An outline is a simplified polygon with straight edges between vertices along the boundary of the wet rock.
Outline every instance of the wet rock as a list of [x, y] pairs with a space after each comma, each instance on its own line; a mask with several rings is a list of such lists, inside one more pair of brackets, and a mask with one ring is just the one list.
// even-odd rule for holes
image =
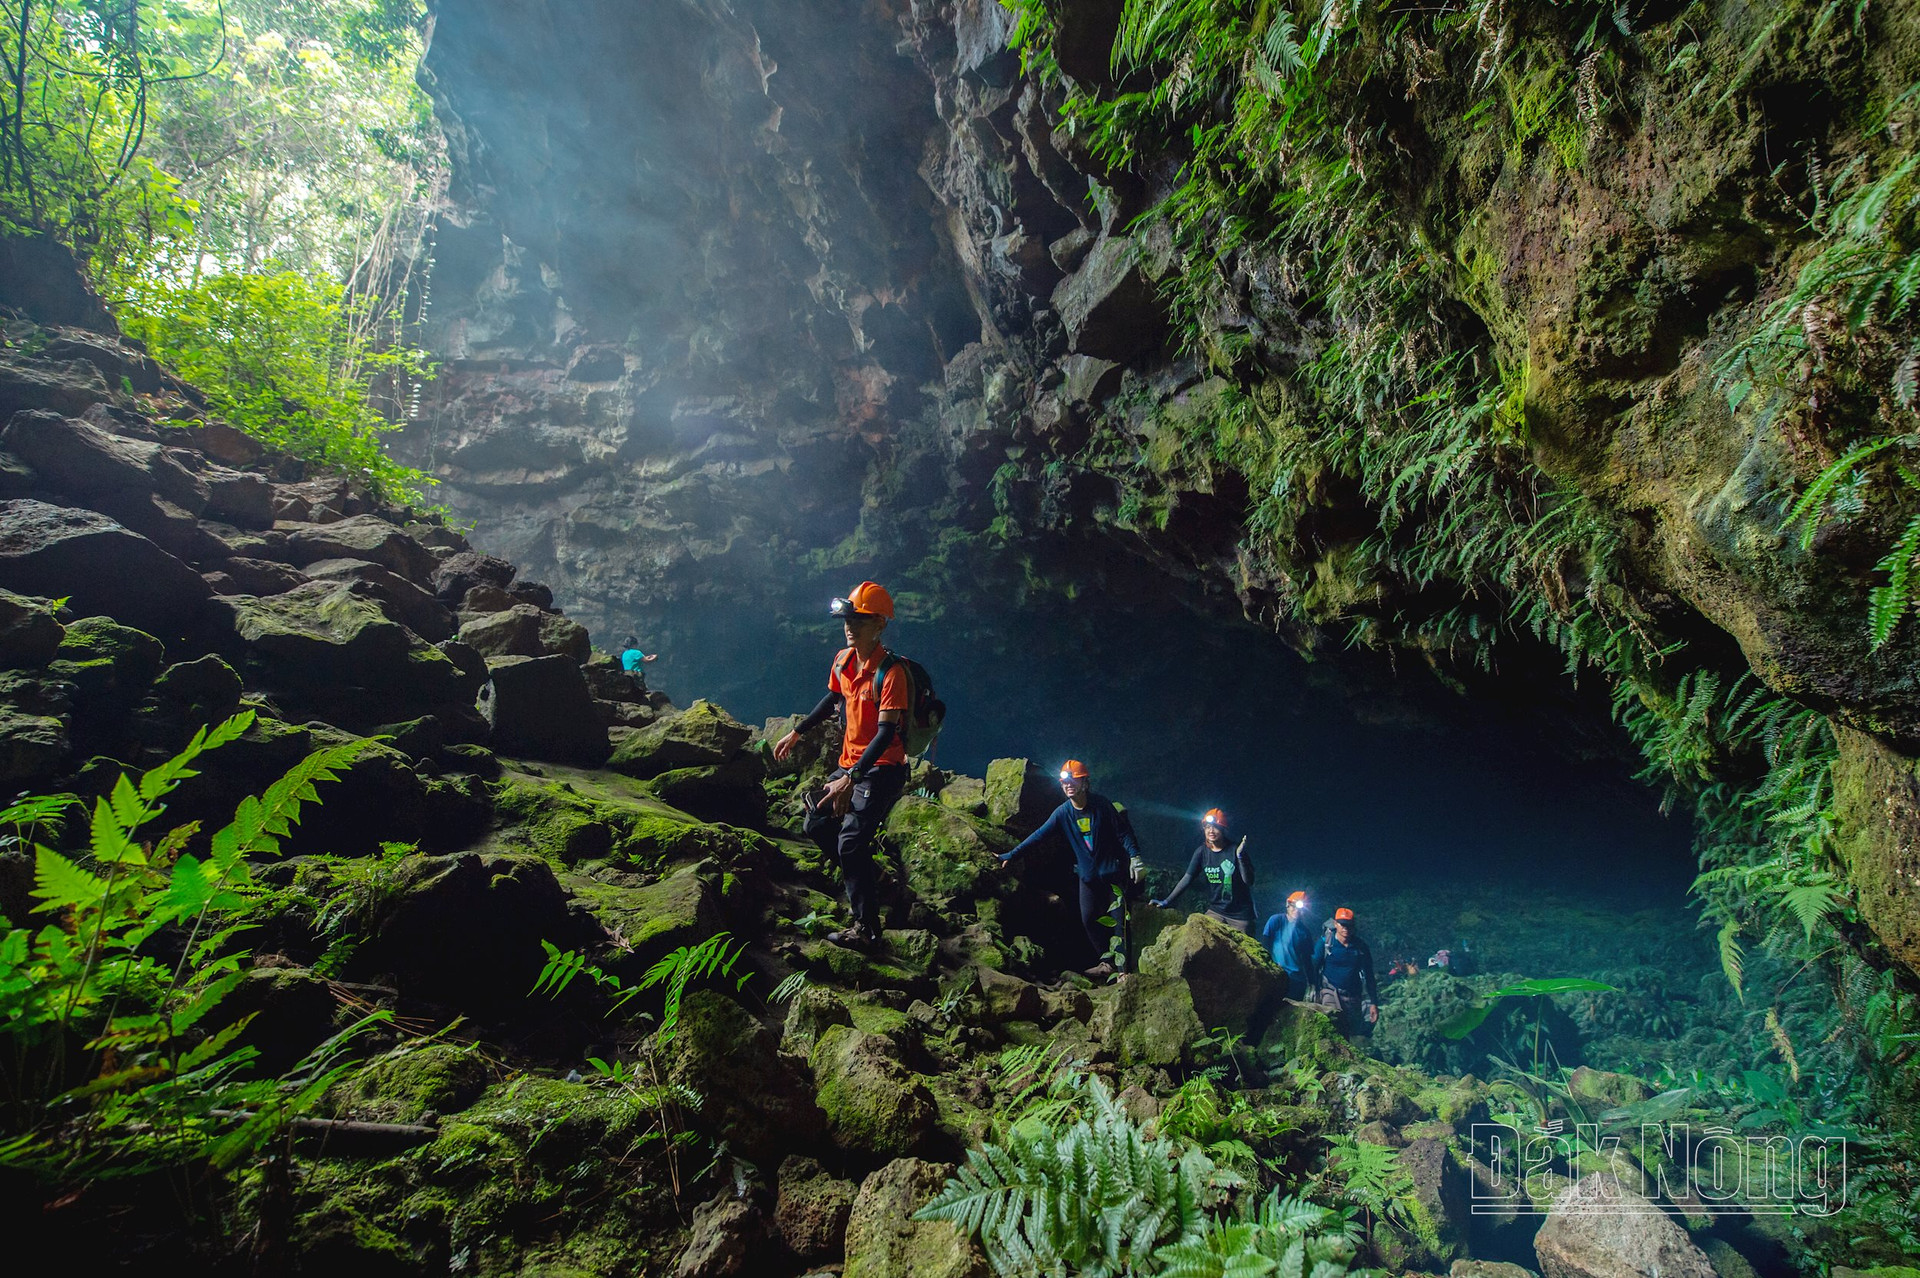
[[748, 1256], [764, 1236], [764, 1226], [759, 1214], [750, 1201], [740, 1198], [729, 1188], [696, 1209], [691, 1227], [691, 1237], [672, 1269], [673, 1278], [725, 1278], [729, 1275], [747, 1272]]
[[579, 889], [587, 908], [610, 935], [618, 938], [625, 953], [612, 965], [616, 971], [638, 977], [656, 960], [676, 948], [695, 945], [723, 927], [723, 914], [718, 896], [708, 881], [710, 862], [679, 868], [656, 882], [635, 888]]
[[240, 676], [218, 655], [210, 654], [167, 667], [153, 683], [149, 696], [136, 712], [140, 739], [159, 748], [178, 748], [198, 726], [220, 722], [237, 712], [244, 689]]
[[680, 1021], [665, 1051], [669, 1078], [701, 1095], [696, 1117], [698, 1126], [762, 1166], [772, 1166], [786, 1151], [807, 1149], [822, 1136], [827, 1124], [807, 1079], [778, 1050], [775, 1038], [736, 1001], [721, 991], [707, 990], [690, 992], [682, 1004]]
[[995, 759], [988, 766], [984, 783], [984, 797], [989, 819], [1021, 836], [1033, 832], [1062, 802], [1057, 780], [1027, 759]]
[[373, 515], [360, 515], [325, 524], [281, 523], [277, 529], [287, 534], [288, 557], [297, 567], [329, 559], [357, 559], [375, 562], [416, 583], [430, 583], [438, 564], [432, 554], [390, 522]]
[[479, 585], [489, 585], [504, 595], [513, 578], [513, 565], [501, 558], [467, 551], [448, 557], [434, 572], [434, 594], [450, 608], [461, 608], [468, 591]]
[[607, 764], [611, 769], [645, 780], [676, 769], [705, 767], [730, 762], [743, 750], [752, 735], [752, 730], [729, 715], [725, 710], [705, 700], [697, 700], [686, 710], [664, 718], [625, 739]]
[[53, 662], [47, 668], [50, 675], [72, 685], [75, 717], [86, 730], [99, 733], [123, 720], [146, 693], [164, 665], [165, 650], [160, 641], [142, 631], [118, 624], [109, 617], [87, 617], [69, 624]]
[[[346, 479], [335, 476], [323, 476], [302, 482], [275, 485], [273, 491], [273, 512], [277, 522], [331, 524], [365, 512], [365, 503]], [[335, 555], [322, 555], [318, 557], [339, 557]]]
[[210, 560], [221, 561], [239, 557], [285, 564], [287, 559], [287, 540], [286, 533], [270, 529], [247, 530], [213, 520], [201, 520], [198, 525], [203, 553], [203, 566]]
[[1628, 1190], [1610, 1177], [1593, 1173], [1559, 1193], [1533, 1242], [1543, 1278], [1714, 1278], [1712, 1266], [1684, 1229], [1652, 1203]]
[[20, 595], [0, 589], [0, 669], [29, 669], [42, 667], [52, 660], [64, 636], [64, 628], [55, 617], [49, 600]]
[[809, 985], [800, 991], [790, 1002], [782, 1033], [782, 1047], [786, 1051], [810, 1056], [820, 1036], [833, 1026], [851, 1026], [853, 1022], [845, 1002], [827, 989]]
[[919, 1222], [912, 1215], [943, 1188], [952, 1166], [902, 1157], [865, 1177], [851, 1209], [845, 1234], [845, 1266], [842, 1278], [987, 1278], [989, 1271], [974, 1243], [949, 1222]]
[[104, 615], [154, 633], [172, 634], [193, 617], [210, 591], [196, 572], [149, 540], [102, 514], [88, 510], [59, 507], [29, 498], [0, 502], [0, 586], [25, 594], [68, 599], [71, 609], [85, 615]]
[[392, 617], [429, 642], [437, 643], [452, 637], [453, 615], [428, 591], [382, 565], [359, 559], [327, 559], [307, 564], [304, 573], [311, 580], [337, 580], [357, 583], [367, 596], [387, 606]]
[[852, 1181], [831, 1176], [812, 1158], [796, 1155], [787, 1157], [779, 1166], [774, 1225], [786, 1247], [805, 1261], [836, 1257], [841, 1253], [850, 1211], [860, 1188]]
[[1188, 915], [1183, 925], [1167, 928], [1140, 956], [1139, 967], [1143, 975], [1183, 980], [1190, 986], [1194, 1011], [1206, 1025], [1245, 1035], [1265, 1011], [1275, 1005], [1284, 991], [1283, 976], [1257, 941], [1200, 913]]
[[[23, 788], [51, 778], [67, 764], [71, 747], [68, 725], [71, 685], [58, 680], [37, 678], [20, 671], [0, 671], [0, 784]], [[19, 919], [23, 914], [14, 911], [6, 916]]]
[[1860, 913], [1884, 945], [1912, 972], [1920, 972], [1920, 762], [1861, 732], [1836, 724], [1838, 755], [1833, 769], [1835, 808], [1840, 822], [1835, 844], [1858, 894]]
[[926, 1085], [906, 1068], [891, 1040], [844, 1026], [832, 1026], [821, 1035], [810, 1056], [818, 1104], [827, 1117], [829, 1131], [836, 1145], [851, 1152], [895, 1158], [913, 1151], [933, 1128], [938, 1110]]
[[591, 652], [589, 635], [585, 628], [565, 618], [526, 604], [517, 604], [503, 611], [495, 612], [462, 623], [458, 638], [488, 658], [515, 656], [530, 657], [565, 655], [577, 663], [584, 661]]
[[606, 761], [610, 748], [607, 730], [599, 719], [578, 664], [568, 656], [523, 657], [511, 656], [488, 661], [490, 683], [481, 691], [480, 711], [492, 730], [492, 748], [503, 754], [595, 767]]
[[1467, 1258], [1454, 1261], [1449, 1270], [1449, 1278], [1537, 1278], [1534, 1272], [1519, 1265], [1503, 1262]]

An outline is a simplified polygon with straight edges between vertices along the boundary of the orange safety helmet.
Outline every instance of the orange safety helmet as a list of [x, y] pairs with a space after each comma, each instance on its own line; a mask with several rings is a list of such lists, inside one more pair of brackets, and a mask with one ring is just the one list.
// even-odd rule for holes
[[1083, 780], [1089, 778], [1090, 774], [1089, 770], [1083, 762], [1076, 759], [1069, 759], [1062, 766], [1059, 772], [1060, 779], [1073, 778]]
[[1214, 825], [1223, 829], [1228, 826], [1226, 815], [1220, 808], [1210, 808], [1203, 816], [1203, 825]]
[[850, 614], [882, 617], [891, 620], [894, 616], [894, 603], [889, 593], [884, 587], [873, 581], [862, 581], [845, 597], [832, 600], [829, 609], [831, 616], [844, 617]]
[[1299, 903], [1304, 904], [1307, 900], [1307, 894], [1303, 891], [1295, 891], [1286, 898], [1288, 904]]
[[1335, 921], [1344, 922], [1352, 922], [1356, 918], [1353, 910], [1347, 907], [1338, 907], [1333, 916]]

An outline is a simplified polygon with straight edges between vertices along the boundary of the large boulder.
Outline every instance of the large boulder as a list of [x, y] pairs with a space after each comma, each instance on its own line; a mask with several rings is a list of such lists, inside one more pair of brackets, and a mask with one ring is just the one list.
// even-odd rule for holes
[[989, 764], [984, 781], [984, 797], [989, 819], [1023, 836], [1038, 827], [1062, 801], [1056, 778], [1027, 759], [996, 759]]
[[306, 565], [305, 576], [315, 580], [336, 580], [354, 583], [358, 591], [384, 605], [389, 615], [429, 642], [436, 643], [449, 639], [454, 631], [452, 613], [428, 591], [382, 565], [360, 559], [327, 559]]
[[916, 1221], [913, 1215], [942, 1189], [952, 1167], [913, 1158], [899, 1158], [865, 1177], [851, 1209], [845, 1233], [845, 1266], [842, 1278], [987, 1278], [989, 1271], [983, 1256], [968, 1237], [949, 1221]]
[[112, 498], [123, 493], [156, 494], [195, 516], [205, 510], [210, 496], [205, 482], [183, 463], [179, 450], [169, 450], [158, 444], [114, 435], [87, 422], [44, 411], [15, 414], [0, 437], [0, 444], [33, 468], [41, 486], [73, 497], [103, 499], [103, 506], [111, 511]]
[[1189, 915], [1181, 926], [1168, 928], [1139, 956], [1141, 974], [1185, 981], [1191, 990], [1193, 1011], [1209, 1029], [1221, 1027], [1242, 1035], [1284, 994], [1284, 976], [1254, 939], [1200, 913]]
[[[71, 747], [68, 726], [72, 686], [54, 678], [42, 678], [19, 671], [0, 671], [0, 783], [16, 789], [49, 780], [66, 765]], [[18, 912], [0, 911], [15, 919], [22, 917]]]
[[1144, 1065], [1159, 1068], [1183, 1067], [1191, 1061], [1196, 1043], [1208, 1032], [1195, 1012], [1193, 996], [1185, 980], [1134, 972], [1096, 993], [1089, 1028], [1091, 1035], [1126, 1065]]
[[937, 1115], [936, 1102], [924, 1082], [905, 1068], [891, 1039], [845, 1026], [829, 1027], [816, 1042], [810, 1058], [819, 1106], [825, 1112], [833, 1141], [847, 1151], [893, 1158], [914, 1151], [933, 1128]]
[[899, 849], [907, 884], [914, 896], [933, 902], [992, 894], [1002, 884], [1005, 872], [997, 856], [1012, 846], [1012, 840], [987, 823], [938, 801], [909, 795], [900, 800], [889, 815], [885, 830]]
[[361, 596], [349, 580], [312, 581], [275, 596], [221, 596], [212, 600], [209, 611], [219, 636], [217, 645], [256, 683], [335, 722], [354, 724], [393, 722], [418, 709], [468, 702], [470, 681], [453, 660], [387, 615], [377, 603]]
[[646, 780], [676, 769], [704, 767], [727, 763], [740, 753], [752, 736], [752, 729], [734, 719], [725, 710], [705, 700], [696, 700], [687, 710], [664, 718], [626, 737], [608, 763], [614, 770]]
[[398, 527], [377, 516], [366, 513], [323, 524], [307, 524], [292, 520], [277, 525], [286, 532], [289, 561], [299, 566], [330, 559], [361, 559], [378, 563], [418, 584], [430, 584], [438, 562], [433, 554]]
[[1414, 1186], [1408, 1208], [1413, 1220], [1413, 1232], [1423, 1254], [1417, 1257], [1420, 1269], [1432, 1271], [1465, 1254], [1469, 1222], [1466, 1186], [1467, 1176], [1452, 1156], [1445, 1139], [1438, 1136], [1424, 1136], [1411, 1141], [1398, 1153], [1398, 1165]]
[[566, 617], [525, 604], [517, 604], [505, 610], [485, 614], [461, 624], [457, 637], [487, 657], [564, 655], [578, 663], [586, 660], [591, 650], [589, 634], [584, 627]]
[[515, 568], [510, 562], [468, 550], [455, 553], [439, 564], [433, 575], [432, 585], [438, 598], [449, 607], [458, 608], [468, 591], [477, 586], [488, 586], [504, 591], [514, 578]]
[[695, 1210], [688, 1242], [672, 1270], [673, 1278], [721, 1278], [749, 1271], [749, 1256], [765, 1236], [764, 1223], [752, 1202], [739, 1196], [729, 1187]]
[[761, 1165], [770, 1167], [784, 1152], [811, 1148], [827, 1126], [808, 1081], [779, 1053], [776, 1038], [732, 998], [720, 991], [702, 990], [686, 995], [674, 1034], [664, 1048], [669, 1079], [701, 1096], [695, 1113], [698, 1127]]
[[1626, 1189], [1616, 1177], [1594, 1172], [1560, 1192], [1533, 1242], [1544, 1278], [1714, 1278], [1715, 1272], [1704, 1253], [1694, 1244], [1683, 1227], [1648, 1200]]
[[787, 1157], [779, 1166], [774, 1224], [781, 1240], [791, 1252], [804, 1260], [824, 1259], [841, 1254], [849, 1215], [859, 1188], [854, 1182], [831, 1176], [816, 1160], [799, 1154]]
[[407, 998], [437, 1004], [471, 1015], [493, 1017], [522, 1008], [544, 964], [543, 939], [565, 949], [582, 948], [598, 940], [598, 929], [571, 909], [570, 901], [546, 863], [530, 855], [466, 854], [412, 858], [397, 869], [393, 898], [374, 934], [361, 945], [348, 966], [355, 979], [390, 974]]
[[762, 782], [766, 772], [758, 754], [742, 753], [727, 763], [714, 766], [676, 769], [656, 776], [649, 785], [661, 801], [704, 821], [754, 828], [766, 824], [767, 798]]
[[1123, 362], [1162, 343], [1167, 330], [1167, 314], [1157, 288], [1142, 269], [1136, 244], [1128, 237], [1104, 236], [1093, 245], [1077, 271], [1061, 281], [1052, 294], [1053, 305], [1067, 331], [1071, 349], [1077, 353]]
[[84, 615], [101, 614], [154, 633], [173, 634], [189, 621], [211, 591], [195, 571], [151, 541], [103, 514], [88, 510], [59, 507], [29, 498], [0, 502], [0, 586], [23, 594], [68, 599], [70, 608]]
[[488, 661], [490, 680], [480, 697], [480, 711], [491, 728], [493, 749], [503, 754], [595, 767], [606, 761], [610, 746], [607, 730], [595, 709], [578, 664], [568, 656], [525, 657], [514, 656]]

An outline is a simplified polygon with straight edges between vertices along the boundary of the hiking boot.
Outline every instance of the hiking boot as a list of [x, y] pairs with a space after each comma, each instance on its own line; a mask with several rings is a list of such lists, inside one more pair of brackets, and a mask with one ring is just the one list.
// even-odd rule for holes
[[828, 933], [826, 938], [829, 942], [848, 948], [864, 949], [873, 945], [878, 939], [873, 932], [861, 924], [856, 923], [847, 928]]

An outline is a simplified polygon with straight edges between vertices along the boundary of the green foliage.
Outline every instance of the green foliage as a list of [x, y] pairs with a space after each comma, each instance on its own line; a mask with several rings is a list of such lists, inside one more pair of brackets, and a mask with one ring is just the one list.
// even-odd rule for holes
[[[108, 794], [95, 800], [82, 853], [35, 844], [34, 911], [56, 917], [40, 929], [0, 925], [0, 1045], [4, 1045], [5, 1119], [0, 1163], [23, 1167], [49, 1179], [128, 1176], [177, 1167], [229, 1167], [252, 1154], [294, 1115], [313, 1103], [339, 1075], [337, 1035], [284, 1080], [248, 1079], [254, 1049], [240, 1042], [250, 1017], [223, 1017], [222, 1005], [244, 978], [244, 953], [236, 944], [261, 896], [249, 862], [275, 854], [309, 802], [371, 743], [361, 739], [314, 753], [260, 795], [243, 799], [229, 822], [203, 841], [197, 822], [151, 834], [175, 788], [197, 774], [196, 761], [245, 732], [254, 717], [250, 711], [197, 732], [184, 751], [134, 781], [122, 774]], [[50, 834], [70, 795], [17, 802], [0, 816], [20, 829]]]
[[1341, 1136], [1329, 1137], [1332, 1152], [1328, 1167], [1337, 1177], [1341, 1194], [1374, 1217], [1402, 1220], [1406, 1217], [1405, 1205], [1411, 1198], [1414, 1188], [1411, 1180], [1399, 1166], [1396, 1150], [1391, 1147]]
[[745, 942], [733, 942], [729, 932], [721, 931], [692, 946], [681, 946], [656, 961], [636, 984], [628, 985], [618, 975], [604, 971], [579, 951], [563, 951], [544, 938], [540, 943], [548, 958], [529, 993], [559, 998], [580, 975], [612, 994], [612, 1009], [617, 1010], [646, 990], [663, 985], [667, 988], [656, 1037], [662, 1046], [671, 1041], [677, 1029], [682, 998], [690, 983], [722, 977], [732, 978], [737, 993], [753, 975], [749, 970], [733, 977], [733, 970], [745, 951]]
[[1285, 1273], [1294, 1277], [1337, 1278], [1352, 1260], [1353, 1246], [1332, 1211], [1274, 1194], [1249, 1219], [1235, 1220], [1211, 1214], [1239, 1179], [1215, 1166], [1205, 1153], [1167, 1137], [1149, 1137], [1130, 1119], [1099, 1078], [1075, 1078], [1083, 1109], [1060, 1115], [1056, 1122], [1034, 1116], [1013, 1126], [1004, 1141], [978, 1147], [915, 1219], [950, 1221], [981, 1242], [996, 1275], [1204, 1275]]
[[1438, 1028], [1444, 1037], [1457, 1040], [1464, 1038], [1482, 1025], [1501, 999], [1516, 997], [1542, 998], [1556, 994], [1583, 992], [1615, 992], [1615, 987], [1606, 983], [1582, 978], [1550, 978], [1523, 980], [1478, 996], [1468, 1007], [1451, 1017]]
[[393, 461], [382, 448], [381, 437], [395, 428], [369, 402], [369, 380], [378, 376], [426, 376], [430, 370], [424, 351], [392, 346], [376, 350], [350, 321], [365, 299], [349, 298], [338, 284], [315, 283], [292, 271], [269, 274], [219, 274], [181, 285], [164, 278], [143, 277], [127, 280], [119, 311], [124, 329], [206, 394], [210, 410], [240, 430], [292, 456], [354, 476], [382, 495], [418, 502], [428, 478]]

